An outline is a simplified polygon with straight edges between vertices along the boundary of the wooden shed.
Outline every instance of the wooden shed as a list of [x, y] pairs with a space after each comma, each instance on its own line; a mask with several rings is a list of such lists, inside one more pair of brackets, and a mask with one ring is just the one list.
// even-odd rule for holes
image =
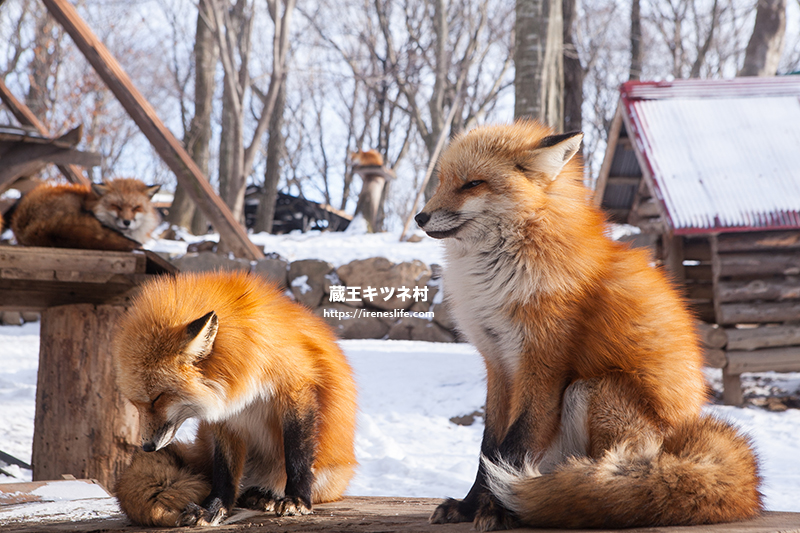
[[724, 400], [731, 405], [743, 403], [739, 377], [743, 372], [800, 371], [800, 75], [772, 78], [743, 78], [731, 80], [680, 80], [669, 82], [629, 82], [623, 85], [616, 115], [610, 129], [608, 146], [597, 182], [594, 201], [608, 213], [612, 221], [637, 226], [641, 231], [634, 241], [652, 247], [655, 260], [667, 267], [682, 284], [701, 325], [709, 365], [723, 368]]

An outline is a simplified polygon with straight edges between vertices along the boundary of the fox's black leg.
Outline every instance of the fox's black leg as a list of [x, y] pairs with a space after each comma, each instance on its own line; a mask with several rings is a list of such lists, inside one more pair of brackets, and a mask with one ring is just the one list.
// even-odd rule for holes
[[[443, 523], [472, 522], [482, 500], [482, 495], [488, 495], [485, 480], [485, 469], [480, 461], [475, 481], [470, 490], [463, 500], [450, 498], [438, 506], [430, 518], [430, 523]], [[481, 447], [481, 453], [488, 457], [495, 457], [497, 450], [497, 446], [489, 428], [488, 423], [484, 429]]]
[[[491, 451], [482, 449], [483, 454], [489, 461], [496, 461], [501, 460], [515, 467], [522, 467], [529, 450], [527, 448], [531, 432], [527, 417], [523, 415], [512, 425], [502, 442]], [[479, 531], [490, 531], [502, 529], [509, 529], [515, 527], [517, 521], [514, 515], [504, 507], [485, 489], [481, 494], [477, 495], [476, 509], [473, 516], [475, 529]], [[483, 460], [479, 468], [483, 469]]]
[[243, 441], [216, 427], [214, 442], [211, 476], [211, 492], [201, 505], [189, 504], [185, 510], [178, 525], [218, 525], [226, 516], [235, 503], [245, 453]]
[[311, 510], [312, 487], [314, 480], [312, 469], [316, 453], [316, 429], [317, 417], [316, 402], [312, 402], [312, 406], [303, 410], [291, 410], [284, 416], [283, 425], [283, 437], [287, 480], [284, 499], [276, 501], [275, 511], [279, 515], [292, 515], [309, 514]]

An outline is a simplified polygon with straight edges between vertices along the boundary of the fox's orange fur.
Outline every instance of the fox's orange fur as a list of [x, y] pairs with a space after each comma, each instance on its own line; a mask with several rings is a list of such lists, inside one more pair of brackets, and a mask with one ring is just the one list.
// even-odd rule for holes
[[603, 215], [590, 205], [576, 153], [580, 146], [581, 134], [556, 135], [541, 125], [523, 121], [510, 126], [482, 127], [456, 138], [439, 162], [439, 187], [416, 221], [430, 236], [447, 239], [444, 285], [460, 330], [480, 351], [486, 362], [488, 387], [482, 460], [474, 487], [463, 501], [447, 500], [432, 515], [432, 522], [474, 521], [479, 531], [524, 525], [539, 527], [617, 527], [682, 525], [732, 521], [756, 516], [761, 510], [757, 462], [748, 440], [724, 423], [700, 415], [706, 396], [701, 353], [691, 314], [664, 272], [649, 266], [647, 254], [608, 239]]
[[362, 150], [350, 153], [350, 159], [355, 165], [366, 166], [381, 166], [384, 164], [384, 160], [381, 154], [377, 151], [373, 149], [365, 151]]
[[105, 183], [88, 186], [73, 184], [42, 184], [33, 189], [20, 200], [11, 221], [11, 227], [19, 244], [31, 246], [38, 246], [127, 251], [139, 248], [146, 241], [159, 222], [159, 217], [151, 203], [151, 199], [160, 186], [147, 186], [139, 180], [130, 178], [118, 178]]
[[[222, 520], [238, 499], [238, 505], [281, 514], [307, 514], [313, 503], [338, 500], [347, 486], [356, 464], [353, 448], [357, 396], [351, 370], [328, 325], [301, 306], [289, 300], [277, 288], [255, 276], [240, 273], [188, 274], [160, 278], [145, 285], [122, 321], [115, 339], [113, 353], [120, 390], [139, 410], [143, 449], [118, 481], [115, 492], [125, 513], [137, 524], [165, 526], [215, 524]], [[171, 442], [178, 428], [189, 416], [200, 419], [197, 440], [191, 445]]]

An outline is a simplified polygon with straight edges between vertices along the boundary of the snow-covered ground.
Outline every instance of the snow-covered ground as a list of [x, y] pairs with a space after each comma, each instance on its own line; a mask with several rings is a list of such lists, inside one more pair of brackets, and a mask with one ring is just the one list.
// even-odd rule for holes
[[[407, 241], [401, 242], [399, 233], [375, 233], [375, 234], [339, 232], [332, 233], [314, 231], [306, 233], [294, 232], [288, 234], [278, 235], [264, 233], [250, 234], [250, 240], [256, 245], [263, 246], [266, 254], [276, 253], [289, 261], [309, 259], [321, 259], [329, 262], [337, 267], [355, 260], [383, 256], [396, 263], [418, 259], [428, 264], [443, 264], [443, 248], [441, 242], [426, 236], [419, 231], [409, 231], [406, 237], [414, 235], [414, 242]], [[205, 240], [218, 240], [218, 235], [205, 235], [200, 237], [178, 230], [179, 241], [161, 239], [153, 240], [145, 244], [145, 248], [158, 252], [176, 255], [186, 254], [188, 244]], [[167, 226], [161, 226], [155, 233], [165, 230]]]
[[[455, 425], [449, 418], [473, 413], [483, 405], [485, 393], [485, 374], [480, 357], [470, 345], [429, 343], [410, 341], [343, 341], [341, 343], [355, 371], [359, 388], [360, 411], [356, 444], [360, 466], [347, 494], [419, 497], [463, 497], [471, 485], [476, 471], [483, 424], [479, 417], [472, 426]], [[752, 436], [760, 458], [767, 509], [778, 511], [800, 511], [800, 455], [796, 441], [800, 431], [800, 409], [777, 412], [755, 407], [737, 408], [713, 405], [708, 410], [735, 423]], [[38, 356], [38, 324], [27, 324], [21, 327], [0, 327], [0, 450], [30, 463]], [[266, 251], [276, 251], [288, 259], [321, 258], [338, 265], [357, 259], [383, 255], [393, 261], [420, 259], [428, 263], [442, 263], [440, 243], [427, 239], [417, 243], [398, 244], [398, 235], [312, 235], [264, 236]], [[64, 520], [119, 516], [114, 499], [93, 499], [0, 507], [0, 524], [25, 520]], [[779, 394], [797, 396], [800, 385], [800, 374], [766, 374], [746, 376], [746, 391], [760, 395]], [[17, 478], [0, 475], [0, 482], [30, 480], [30, 471], [0, 463], [0, 467]], [[707, 371], [710, 382], [719, 390], [720, 371]], [[151, 247], [159, 250], [176, 245], [157, 240]]]

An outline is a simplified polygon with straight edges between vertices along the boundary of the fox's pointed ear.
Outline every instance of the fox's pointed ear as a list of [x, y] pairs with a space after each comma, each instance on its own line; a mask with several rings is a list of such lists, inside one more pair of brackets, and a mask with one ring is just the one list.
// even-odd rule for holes
[[579, 149], [584, 135], [580, 132], [571, 132], [566, 134], [550, 136], [543, 138], [535, 149], [530, 152], [529, 164], [531, 170], [543, 174], [548, 181], [552, 181], [556, 179], [565, 165], [572, 159]]
[[185, 331], [186, 340], [187, 344], [184, 350], [185, 355], [193, 362], [203, 359], [211, 353], [214, 341], [218, 331], [218, 318], [215, 312], [211, 311], [205, 315], [193, 321], [186, 326]]
[[161, 186], [159, 185], [155, 185], [151, 186], [148, 186], [145, 191], [146, 195], [150, 198], [152, 199], [155, 194], [159, 191]]
[[104, 183], [91, 183], [91, 189], [94, 194], [100, 197], [104, 196], [108, 191], [108, 186]]

